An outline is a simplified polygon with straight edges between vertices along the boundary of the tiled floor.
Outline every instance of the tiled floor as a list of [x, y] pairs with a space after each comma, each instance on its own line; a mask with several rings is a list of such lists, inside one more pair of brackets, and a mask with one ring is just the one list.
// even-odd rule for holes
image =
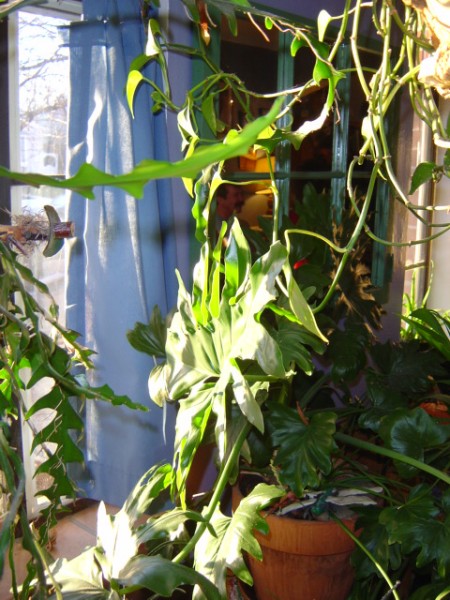
[[[54, 542], [51, 552], [54, 557], [64, 557], [69, 559], [75, 556], [87, 546], [95, 544], [96, 538], [97, 503], [82, 510], [66, 516], [59, 521], [55, 529]], [[17, 572], [18, 582], [22, 581], [26, 573], [26, 567], [29, 556], [17, 541], [14, 557]], [[0, 583], [0, 600], [9, 600], [13, 597], [10, 592], [11, 580], [10, 570], [6, 568]], [[118, 510], [113, 507], [107, 507], [108, 512], [114, 512]]]

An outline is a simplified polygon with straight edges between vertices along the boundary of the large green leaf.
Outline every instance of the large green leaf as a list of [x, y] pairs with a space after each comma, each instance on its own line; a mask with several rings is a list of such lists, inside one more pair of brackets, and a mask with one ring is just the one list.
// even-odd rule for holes
[[316, 488], [320, 486], [321, 476], [329, 474], [332, 468], [331, 456], [336, 447], [333, 436], [335, 432], [337, 415], [331, 412], [314, 414], [309, 422], [305, 422], [294, 408], [271, 402], [267, 418], [268, 426], [273, 446], [277, 449], [273, 464], [277, 467], [280, 481], [291, 489], [299, 498], [307, 487]]
[[219, 417], [218, 428], [225, 430], [226, 411], [223, 407], [227, 390], [233, 392], [233, 397], [248, 420], [259, 429], [263, 428], [262, 414], [254, 393], [251, 382], [247, 382], [241, 367], [242, 361], [254, 361], [258, 367], [260, 376], [282, 379], [287, 377], [282, 354], [278, 345], [258, 319], [259, 313], [277, 297], [275, 281], [287, 259], [286, 249], [279, 243], [273, 245], [269, 252], [249, 267], [250, 256], [239, 226], [236, 222], [231, 234], [238, 239], [235, 249], [237, 270], [224, 285], [228, 292], [233, 289], [233, 298], [221, 297], [218, 317], [212, 316], [206, 324], [196, 322], [191, 301], [182, 285], [180, 287], [178, 307], [179, 311], [175, 314], [168, 332], [166, 348], [167, 357], [166, 380], [159, 380], [160, 386], [166, 388], [171, 399], [180, 401], [180, 411], [187, 413], [178, 422], [177, 441], [195, 449], [200, 440], [200, 429], [192, 431], [192, 423], [201, 415], [208, 417], [212, 407]]
[[184, 525], [187, 521], [198, 522], [204, 522], [204, 518], [197, 512], [190, 510], [183, 510], [176, 508], [168, 512], [163, 513], [150, 517], [146, 523], [137, 529], [137, 537], [139, 544], [145, 543], [154, 540], [159, 540], [168, 538], [172, 540], [177, 536]]
[[[95, 548], [89, 548], [72, 560], [60, 559], [55, 562], [50, 568], [52, 576], [61, 587], [64, 599], [68, 598], [71, 600], [82, 600], [87, 597], [90, 600], [105, 599], [109, 599], [109, 592], [103, 585], [102, 573], [95, 558]], [[50, 600], [57, 600], [58, 596], [54, 594], [50, 596]]]
[[151, 180], [163, 178], [184, 177], [195, 178], [205, 168], [212, 164], [245, 154], [256, 143], [259, 134], [275, 121], [283, 100], [279, 99], [265, 116], [260, 117], [243, 128], [241, 132], [229, 135], [223, 143], [217, 143], [197, 148], [192, 155], [185, 159], [171, 163], [166, 161], [144, 160], [129, 173], [121, 175], [114, 175], [103, 172], [90, 164], [84, 164], [74, 176], [69, 178], [57, 178], [39, 174], [13, 172], [4, 167], [0, 166], [0, 177], [7, 177], [32, 186], [39, 186], [43, 185], [65, 189], [71, 189], [88, 198], [94, 199], [94, 186], [111, 186], [120, 188], [135, 197], [141, 198], [146, 184]]
[[184, 565], [177, 564], [160, 556], [137, 556], [122, 569], [118, 582], [125, 587], [138, 586], [152, 591], [164, 597], [171, 597], [175, 590], [184, 585], [188, 585], [192, 586], [197, 585], [202, 589], [203, 597], [209, 600], [220, 600], [221, 596], [215, 586], [206, 578], [192, 569]]
[[[366, 579], [375, 573], [378, 574], [377, 565], [381, 567], [387, 572], [398, 569], [401, 563], [402, 558], [400, 545], [397, 543], [390, 543], [389, 534], [385, 526], [381, 524], [379, 520], [380, 512], [380, 507], [367, 506], [358, 508], [358, 517], [357, 526], [360, 531], [359, 539], [363, 545], [371, 554], [376, 561], [375, 565], [372, 560], [361, 548], [357, 547], [352, 557], [352, 562], [355, 566], [358, 579]], [[355, 600], [359, 600], [360, 596], [352, 597]]]
[[417, 340], [413, 340], [406, 343], [397, 343], [387, 342], [383, 344], [377, 344], [371, 347], [370, 352], [375, 364], [373, 369], [369, 369], [366, 378], [369, 396], [375, 405], [384, 407], [388, 410], [394, 406], [406, 406], [412, 401], [421, 397], [432, 388], [433, 382], [430, 376], [438, 377], [443, 374], [442, 359], [434, 350], [425, 350]]
[[333, 380], [339, 382], [343, 381], [348, 382], [354, 380], [364, 367], [366, 363], [366, 353], [365, 351], [369, 344], [370, 337], [369, 332], [365, 324], [347, 318], [343, 329], [335, 329], [330, 337], [330, 347], [327, 355], [331, 359]]
[[419, 568], [431, 562], [436, 562], [437, 570], [441, 577], [449, 577], [450, 573], [450, 515], [446, 515], [442, 518], [438, 518], [440, 511], [434, 501], [432, 489], [424, 485], [419, 485], [412, 489], [407, 501], [399, 507], [391, 507], [384, 509], [380, 515], [380, 522], [385, 525], [389, 533], [389, 543], [400, 543], [405, 554], [417, 552], [416, 564]]
[[[425, 457], [425, 451], [445, 443], [450, 437], [449, 427], [438, 423], [421, 408], [411, 409], [400, 409], [387, 415], [382, 419], [379, 431], [381, 437], [388, 447], [404, 455], [423, 461]], [[417, 469], [400, 461], [396, 461], [397, 470], [405, 477], [411, 477], [417, 473]]]
[[[224, 515], [218, 510], [213, 517], [211, 523], [215, 532], [215, 536], [208, 532], [203, 535], [197, 544], [195, 550], [195, 568], [216, 585], [222, 598], [226, 598], [226, 591], [225, 582], [227, 570], [231, 569], [235, 575], [248, 584], [252, 584], [252, 579], [244, 561], [242, 552], [247, 552], [259, 559], [263, 558], [260, 546], [253, 534], [254, 528], [268, 533], [266, 521], [260, 516], [259, 511], [284, 494], [284, 490], [278, 487], [260, 484], [254, 488], [251, 494], [243, 499], [231, 518]], [[198, 592], [194, 597], [198, 599], [203, 597]]]

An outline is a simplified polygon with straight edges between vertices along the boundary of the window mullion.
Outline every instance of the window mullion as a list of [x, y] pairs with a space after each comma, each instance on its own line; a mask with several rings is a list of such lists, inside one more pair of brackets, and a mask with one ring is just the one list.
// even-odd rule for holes
[[[343, 174], [338, 177], [333, 177], [331, 181], [331, 204], [335, 214], [336, 222], [340, 224], [344, 207], [346, 182], [345, 175], [347, 169], [348, 155], [348, 143], [350, 111], [351, 78], [348, 76], [339, 81], [337, 85], [336, 92], [338, 100], [339, 113], [334, 120], [333, 129], [332, 172]], [[349, 44], [342, 44], [338, 50], [336, 66], [338, 70], [349, 70], [351, 62], [351, 56]]]
[[[289, 191], [290, 181], [289, 176], [291, 164], [291, 150], [289, 141], [284, 141], [277, 147], [276, 158], [276, 167], [277, 185], [280, 196], [280, 208], [281, 214], [289, 214]], [[279, 90], [292, 88], [294, 80], [294, 62], [290, 52], [290, 37], [286, 34], [280, 34], [279, 39], [278, 65], [277, 74], [277, 89]], [[290, 114], [286, 114], [280, 119], [279, 123], [280, 127], [286, 128], [291, 118]]]

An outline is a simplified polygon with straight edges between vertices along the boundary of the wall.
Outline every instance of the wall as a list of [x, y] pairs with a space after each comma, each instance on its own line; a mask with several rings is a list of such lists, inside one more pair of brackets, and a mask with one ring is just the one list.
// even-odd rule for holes
[[[433, 264], [433, 270], [431, 274], [432, 282], [430, 294], [428, 302], [428, 307], [446, 311], [450, 309], [450, 294], [449, 271], [450, 254], [449, 233], [437, 238], [431, 243], [431, 253], [430, 257]], [[433, 216], [433, 224], [442, 224], [450, 222], [449, 212], [450, 196], [450, 179], [444, 176], [436, 186], [435, 201], [435, 205], [441, 208], [440, 210], [435, 212]], [[441, 100], [441, 109], [443, 123], [447, 123], [450, 116], [450, 100]], [[438, 164], [443, 164], [444, 153], [446, 149], [439, 147], [436, 162]], [[432, 232], [436, 233], [437, 229]]]
[[317, 3], [311, 2], [307, 2], [300, 0], [265, 0], [258, 4], [273, 8], [279, 11], [283, 11], [291, 13], [295, 15], [300, 15], [305, 18], [316, 20], [318, 12], [323, 9], [327, 10], [331, 14], [340, 14], [340, 6], [344, 6], [344, 0], [320, 0], [322, 1]]

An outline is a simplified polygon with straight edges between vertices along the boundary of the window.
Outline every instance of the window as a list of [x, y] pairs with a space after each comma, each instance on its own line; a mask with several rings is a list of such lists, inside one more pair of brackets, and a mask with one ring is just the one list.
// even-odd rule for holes
[[[53, 175], [64, 174], [66, 169], [68, 104], [69, 84], [69, 55], [60, 38], [60, 28], [80, 16], [81, 3], [73, 1], [63, 2], [49, 2], [36, 8], [19, 11], [10, 16], [8, 26], [9, 56], [9, 132], [10, 164], [12, 169], [30, 172], [40, 172]], [[67, 197], [66, 192], [48, 188], [35, 188], [23, 185], [10, 185], [10, 210], [13, 221], [20, 215], [34, 214], [43, 219], [47, 218], [42, 208], [46, 205], [53, 205], [63, 221]], [[47, 284], [60, 308], [60, 317], [64, 323], [64, 249], [50, 258], [43, 258], [42, 246], [27, 251], [22, 260], [31, 268], [36, 276]], [[42, 459], [38, 448], [25, 463], [28, 468], [27, 479], [27, 504], [30, 517], [35, 516], [39, 510], [39, 496], [35, 496], [36, 492], [49, 486], [43, 474], [33, 479], [32, 475]], [[32, 440], [31, 429], [25, 424], [22, 429], [22, 445], [25, 459], [29, 457]], [[45, 390], [45, 379], [38, 392], [35, 388], [26, 393], [25, 401], [29, 407]], [[44, 411], [39, 411], [31, 426], [37, 431], [47, 423]]]
[[[344, 207], [348, 166], [362, 145], [361, 131], [362, 119], [365, 112], [365, 98], [356, 74], [352, 74], [338, 83], [338, 104], [320, 129], [307, 135], [297, 151], [288, 145], [280, 149], [273, 159], [273, 165], [281, 196], [282, 212], [289, 214], [296, 199], [301, 198], [306, 183], [314, 185], [319, 192], [328, 190], [338, 222]], [[268, 31], [261, 25], [269, 39], [268, 43], [248, 20], [242, 20], [239, 24], [241, 35], [237, 38], [230, 33], [226, 22], [221, 29], [220, 62], [224, 71], [235, 73], [253, 90], [262, 94], [301, 85], [310, 80], [316, 58], [306, 45], [299, 49], [293, 59], [290, 51], [291, 37], [274, 29]], [[271, 201], [266, 186], [268, 166], [265, 158], [256, 155], [227, 162], [225, 168], [227, 178], [242, 181], [258, 178], [262, 183], [243, 188], [246, 199], [243, 209], [243, 218], [251, 225], [256, 225], [255, 215], [270, 212]], [[306, 121], [314, 120], [319, 116], [326, 99], [327, 87], [319, 84], [308, 88], [302, 97], [302, 101], [295, 104], [290, 116], [293, 131]], [[371, 268], [373, 285], [379, 290], [380, 301], [384, 300], [383, 295], [390, 276], [390, 254], [386, 247], [376, 242], [370, 245], [366, 259]], [[379, 182], [376, 193], [376, 204], [371, 225], [379, 237], [386, 239], [388, 235], [388, 190]], [[229, 127], [244, 124], [245, 115], [237, 98], [229, 90], [221, 96], [220, 118]], [[360, 196], [364, 195], [370, 173], [366, 164], [355, 168], [354, 176]], [[349, 43], [342, 43], [335, 63], [338, 69], [350, 69], [352, 62]], [[373, 68], [378, 68], [379, 58], [375, 49], [360, 49], [360, 57], [368, 72]], [[251, 110], [252, 114], [266, 112], [273, 102], [270, 98], [252, 98]], [[251, 200], [254, 212], [247, 216], [246, 207]]]

